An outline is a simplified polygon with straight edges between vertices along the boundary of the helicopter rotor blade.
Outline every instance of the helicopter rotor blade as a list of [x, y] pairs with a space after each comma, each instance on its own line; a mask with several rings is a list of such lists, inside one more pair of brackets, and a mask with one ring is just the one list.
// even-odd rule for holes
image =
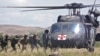
[[94, 7], [92, 6], [96, 7], [100, 7], [100, 4], [95, 4], [97, 5], [85, 5], [82, 7]]
[[94, 8], [96, 4], [95, 5], [96, 1], [97, 0], [95, 0], [93, 5], [91, 9], [92, 12]]
[[3, 8], [65, 8], [65, 6], [2, 6], [4, 7], [0, 7]]
[[89, 12], [90, 16], [92, 13], [94, 8], [97, 7], [95, 3], [96, 3], [96, 0], [94, 0], [94, 3], [92, 7]]
[[96, 7], [100, 7], [100, 4], [95, 4], [95, 3], [94, 1], [94, 5], [85, 5], [76, 3], [68, 4], [64, 5], [66, 6], [6, 6], [0, 7], [1, 8], [38, 8], [40, 9], [30, 10], [22, 10], [25, 11], [33, 11], [42, 10], [46, 10], [59, 9], [66, 9], [64, 8], [68, 9], [72, 9], [83, 8], [92, 7], [92, 8]]
[[[32, 10], [23, 10], [21, 12], [28, 12], [28, 11], [54, 10], [54, 9], [61, 9], [61, 8], [32, 9]], [[62, 8], [63, 9], [63, 8]]]
[[[26, 10], [22, 10], [21, 12], [34, 11], [35, 11], [47, 10], [60, 9], [67, 9], [65, 8], [71, 9], [71, 7], [69, 6], [61, 6], [59, 7], [32, 7], [35, 8], [45, 8], [43, 9], [38, 9]], [[81, 7], [75, 7], [78, 8], [83, 8], [88, 7], [92, 7], [94, 5], [84, 5]], [[100, 7], [100, 4], [98, 4], [94, 6], [99, 7]], [[23, 8], [25, 7], [20, 7]], [[19, 6], [18, 8], [20, 8]], [[73, 7], [72, 6], [72, 8], [73, 8]]]

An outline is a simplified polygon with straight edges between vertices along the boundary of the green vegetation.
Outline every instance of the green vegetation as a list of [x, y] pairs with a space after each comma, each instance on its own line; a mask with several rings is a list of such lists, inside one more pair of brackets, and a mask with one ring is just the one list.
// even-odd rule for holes
[[42, 36], [43, 32], [40, 32], [36, 34], [39, 36], [37, 37], [42, 38]]
[[95, 47], [100, 47], [100, 41], [98, 41], [97, 43], [96, 41]]
[[3, 36], [3, 33], [0, 33], [0, 38], [4, 37]]

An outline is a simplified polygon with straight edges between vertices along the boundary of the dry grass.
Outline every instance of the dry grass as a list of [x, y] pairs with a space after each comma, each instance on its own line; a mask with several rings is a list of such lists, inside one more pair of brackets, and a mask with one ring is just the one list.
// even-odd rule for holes
[[[43, 48], [39, 48], [38, 52], [36, 48], [35, 48], [33, 52], [31, 51], [29, 45], [27, 51], [21, 52], [20, 51], [22, 50], [18, 49], [17, 49], [16, 53], [15, 51], [11, 52], [11, 48], [10, 47], [7, 53], [4, 51], [0, 52], [0, 56], [48, 56], [49, 53], [50, 55], [50, 49], [47, 50], [45, 55], [45, 50], [44, 52]], [[59, 51], [58, 51], [61, 55], [62, 56], [100, 56], [100, 48], [95, 48], [95, 49], [94, 53], [90, 53], [85, 49], [78, 49], [72, 48], [74, 49], [59, 49]]]
[[[32, 52], [29, 45], [27, 46], [27, 50], [26, 50], [23, 52], [21, 52], [21, 49], [17, 48], [17, 49], [16, 53], [15, 51], [11, 52], [12, 48], [10, 47], [10, 43], [8, 49], [7, 53], [4, 51], [0, 52], [0, 56], [47, 56], [51, 53], [49, 47], [46, 52], [46, 54], [43, 48], [41, 46], [37, 51], [36, 47]], [[94, 53], [91, 53], [89, 52], [85, 49], [81, 49], [71, 48], [73, 49], [69, 48], [71, 49], [68, 48], [64, 49], [66, 48], [60, 49], [57, 51], [59, 52], [61, 56], [100, 56], [100, 42], [97, 42], [95, 46], [96, 46], [95, 49]]]

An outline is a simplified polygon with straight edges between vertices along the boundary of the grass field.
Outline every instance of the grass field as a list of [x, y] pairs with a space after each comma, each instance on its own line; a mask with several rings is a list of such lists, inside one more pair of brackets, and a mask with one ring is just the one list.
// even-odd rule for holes
[[[50, 55], [50, 50], [49, 48], [46, 52], [46, 55], [44, 49], [43, 48], [39, 48], [38, 52], [36, 48], [32, 51], [34, 52], [31, 51], [29, 45], [27, 51], [26, 50], [23, 52], [22, 53], [20, 49], [17, 49], [16, 53], [15, 51], [11, 52], [11, 47], [7, 47], [9, 48], [7, 52], [7, 53], [4, 51], [0, 52], [0, 56], [48, 56], [49, 53]], [[74, 49], [76, 48], [70, 49], [59, 49], [59, 51], [57, 52], [59, 52], [61, 56], [100, 56], [100, 43], [98, 42], [97, 41], [94, 53], [91, 53], [89, 52], [85, 49]]]

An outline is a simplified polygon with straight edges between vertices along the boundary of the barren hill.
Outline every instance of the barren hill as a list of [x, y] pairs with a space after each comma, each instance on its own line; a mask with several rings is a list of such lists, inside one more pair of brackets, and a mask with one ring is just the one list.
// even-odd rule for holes
[[0, 25], [0, 33], [12, 35], [17, 35], [15, 34], [22, 35], [28, 33], [29, 33], [36, 32], [34, 33], [40, 32], [44, 30], [44, 28], [36, 27], [29, 27], [16, 25]]
[[[12, 35], [17, 35], [15, 34], [20, 35], [22, 35], [28, 33], [32, 33], [32, 32], [36, 33], [39, 32], [44, 31], [44, 28], [36, 27], [29, 27], [16, 25], [0, 25], [0, 33]], [[100, 26], [97, 30], [98, 33], [100, 33]]]

